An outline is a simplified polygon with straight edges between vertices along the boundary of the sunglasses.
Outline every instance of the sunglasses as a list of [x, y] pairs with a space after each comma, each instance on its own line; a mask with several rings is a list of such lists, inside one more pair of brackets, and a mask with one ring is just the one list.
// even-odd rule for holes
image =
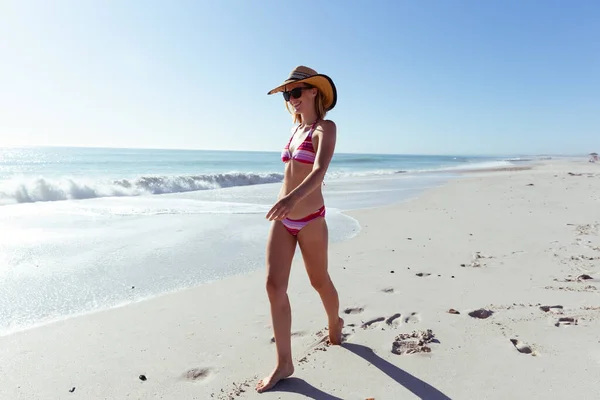
[[303, 89], [304, 90], [313, 89], [310, 87], [297, 87], [289, 91], [285, 91], [283, 92], [283, 96], [285, 101], [289, 101], [291, 97], [292, 98], [297, 99], [301, 97]]

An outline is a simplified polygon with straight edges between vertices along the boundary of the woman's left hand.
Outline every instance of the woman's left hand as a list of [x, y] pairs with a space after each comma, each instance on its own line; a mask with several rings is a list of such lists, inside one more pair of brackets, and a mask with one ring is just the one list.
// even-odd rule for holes
[[291, 196], [285, 196], [275, 203], [271, 210], [266, 214], [266, 218], [271, 221], [274, 220], [281, 220], [285, 218], [289, 213], [293, 209], [297, 202], [295, 198]]

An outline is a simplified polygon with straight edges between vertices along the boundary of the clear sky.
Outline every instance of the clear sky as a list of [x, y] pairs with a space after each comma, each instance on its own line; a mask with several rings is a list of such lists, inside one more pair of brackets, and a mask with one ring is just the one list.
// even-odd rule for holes
[[471, 0], [405, 1], [248, 1], [60, 0], [54, 1], [0, 0], [0, 146], [33, 145], [261, 150], [280, 150], [289, 138], [291, 120], [280, 95], [266, 96], [267, 91], [282, 82], [296, 65], [306, 65], [331, 76], [340, 92], [337, 107], [327, 116], [338, 124], [338, 152], [429, 154], [551, 154], [584, 153], [600, 150], [600, 1]]

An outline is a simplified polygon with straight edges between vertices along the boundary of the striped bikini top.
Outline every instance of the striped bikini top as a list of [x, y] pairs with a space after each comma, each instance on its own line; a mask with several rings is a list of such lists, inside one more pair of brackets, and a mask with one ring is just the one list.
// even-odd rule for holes
[[293, 154], [290, 154], [289, 147], [293, 139], [298, 128], [296, 130], [283, 150], [281, 154], [282, 161], [286, 163], [291, 160], [299, 161], [299, 162], [307, 164], [314, 164], [316, 154], [312, 142], [312, 135], [314, 131], [317, 121], [315, 121], [312, 126], [307, 136], [303, 142], [295, 149]]

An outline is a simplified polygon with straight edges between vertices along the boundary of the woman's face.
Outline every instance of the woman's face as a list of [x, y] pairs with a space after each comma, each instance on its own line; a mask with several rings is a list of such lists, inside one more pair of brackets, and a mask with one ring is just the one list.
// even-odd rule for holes
[[[286, 91], [289, 95], [289, 103], [294, 109], [295, 113], [302, 113], [310, 109], [313, 105], [317, 90], [316, 88], [309, 88], [303, 83], [293, 83], [285, 86]], [[294, 97], [298, 95], [300, 96], [298, 98]]]

